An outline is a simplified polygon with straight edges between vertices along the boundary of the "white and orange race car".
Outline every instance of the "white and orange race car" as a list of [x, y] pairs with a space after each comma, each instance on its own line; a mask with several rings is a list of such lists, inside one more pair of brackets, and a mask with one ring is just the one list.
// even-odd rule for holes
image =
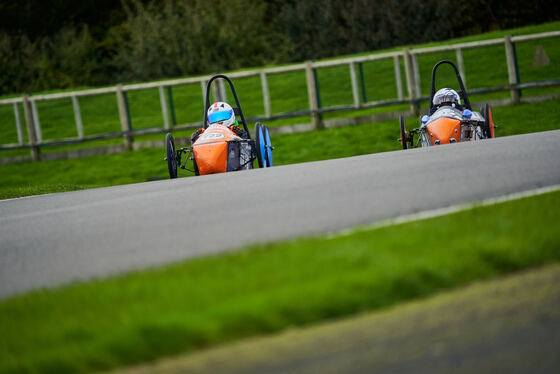
[[[268, 128], [257, 122], [255, 126], [255, 139], [251, 139], [247, 124], [232, 81], [226, 75], [215, 75], [207, 83], [205, 106], [204, 131], [190, 147], [175, 149], [174, 140], [170, 132], [166, 136], [166, 158], [170, 178], [177, 178], [177, 168], [188, 170], [186, 166], [188, 160], [192, 160], [194, 175], [202, 175], [252, 169], [255, 160], [260, 168], [272, 167], [273, 163], [272, 150]], [[223, 79], [228, 82], [237, 106], [233, 108], [235, 115], [239, 117], [244, 130], [241, 136], [235, 133], [227, 127], [218, 123], [209, 125], [206, 114], [210, 105], [209, 96], [212, 82], [217, 79]], [[181, 163], [182, 155], [185, 154], [185, 160]]]
[[[420, 118], [420, 127], [407, 132], [404, 117], [400, 116], [400, 126], [401, 136], [399, 140], [402, 144], [403, 149], [413, 148], [421, 145], [422, 147], [491, 138], [495, 138], [495, 127], [490, 106], [486, 103], [479, 113], [473, 110], [459, 72], [455, 64], [448, 60], [442, 60], [435, 65], [432, 72], [430, 103], [430, 110], [429, 115], [425, 115]], [[445, 64], [453, 66], [460, 88], [459, 92], [449, 88], [442, 88], [436, 92], [435, 85], [436, 72], [438, 67]], [[420, 135], [415, 144], [414, 135]]]

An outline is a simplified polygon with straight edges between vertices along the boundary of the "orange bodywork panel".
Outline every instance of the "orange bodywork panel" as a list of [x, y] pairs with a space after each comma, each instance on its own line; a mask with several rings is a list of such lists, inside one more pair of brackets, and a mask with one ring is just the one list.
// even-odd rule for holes
[[201, 175], [226, 172], [227, 168], [227, 160], [228, 142], [214, 142], [205, 144], [201, 144], [193, 147], [194, 155], [197, 165], [200, 176]]
[[228, 140], [241, 139], [226, 127], [221, 125], [210, 125], [205, 131], [196, 141], [193, 145], [194, 158], [196, 162], [200, 176], [201, 175], [226, 172], [228, 160]]
[[436, 140], [439, 139], [440, 143], [438, 144], [450, 144], [450, 138], [454, 138], [456, 142], [460, 142], [461, 132], [461, 122], [460, 120], [444, 117], [442, 117], [427, 125], [427, 129], [430, 139], [432, 145], [434, 145]]

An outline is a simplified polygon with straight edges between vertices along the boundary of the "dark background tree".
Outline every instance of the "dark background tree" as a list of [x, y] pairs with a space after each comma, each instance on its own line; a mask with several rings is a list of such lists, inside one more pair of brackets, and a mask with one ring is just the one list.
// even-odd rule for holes
[[374, 50], [394, 46], [440, 40], [487, 31], [540, 23], [560, 19], [560, 3], [548, 0], [523, 1], [473, 0], [466, 2], [447, 2], [439, 0], [213, 0], [80, 0], [26, 0], [12, 1], [0, 0], [0, 78], [2, 94], [114, 83], [118, 81], [138, 81], [203, 73], [269, 64], [299, 61]]

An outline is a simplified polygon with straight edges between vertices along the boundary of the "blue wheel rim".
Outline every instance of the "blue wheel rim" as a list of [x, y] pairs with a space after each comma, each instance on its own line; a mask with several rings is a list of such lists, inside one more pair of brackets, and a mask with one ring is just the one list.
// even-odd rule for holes
[[265, 139], [262, 126], [258, 125], [260, 126], [257, 126], [257, 133], [258, 131], [256, 138], [258, 143], [257, 146], [259, 149], [261, 157], [262, 157], [263, 167], [264, 168], [268, 167], [268, 166], [265, 155], [266, 155], [266, 148]]
[[268, 129], [265, 125], [264, 127], [265, 138], [266, 146], [266, 157], [267, 167], [272, 167], [273, 165], [272, 148]]

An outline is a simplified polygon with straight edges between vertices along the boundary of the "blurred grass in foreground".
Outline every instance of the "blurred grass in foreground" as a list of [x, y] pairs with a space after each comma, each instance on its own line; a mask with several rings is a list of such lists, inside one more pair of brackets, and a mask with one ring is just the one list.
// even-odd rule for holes
[[500, 373], [555, 373], [559, 365], [560, 340], [558, 334], [560, 313], [560, 262], [502, 276], [497, 279], [478, 282], [417, 300], [403, 302], [391, 307], [300, 328], [291, 328], [287, 331], [264, 337], [246, 339], [193, 353], [182, 355], [115, 370], [112, 374], [175, 374], [179, 373], [200, 374], [253, 374], [270, 373], [327, 374], [350, 373], [412, 373], [416, 374], [459, 373], [493, 374]]
[[[167, 163], [163, 161], [165, 149], [146, 149], [114, 155], [103, 155], [86, 158], [34, 163], [30, 162], [0, 166], [0, 199], [29, 195], [132, 183], [168, 178]], [[272, 136], [272, 143], [275, 147], [274, 158], [275, 165], [289, 164], [353, 156], [401, 149], [400, 143], [396, 139], [400, 137], [398, 120], [389, 120], [381, 122], [295, 134], [279, 135]], [[493, 108], [494, 120], [499, 127], [496, 131], [497, 137], [534, 132], [560, 129], [560, 99], [550, 101], [497, 108]], [[418, 118], [407, 118], [407, 128], [411, 129], [418, 126]], [[179, 170], [179, 176], [193, 176], [190, 172]], [[186, 167], [192, 168], [190, 161]]]
[[236, 252], [201, 258], [156, 269], [136, 272], [103, 280], [81, 283], [53, 290], [37, 291], [0, 301], [0, 373], [50, 372], [54, 373], [87, 372], [128, 365], [219, 344], [244, 337], [275, 332], [294, 325], [304, 325], [391, 305], [407, 299], [422, 297], [438, 291], [511, 272], [560, 260], [560, 210], [552, 208], [560, 206], [560, 190], [542, 195], [485, 207], [479, 207], [445, 216], [377, 229], [365, 229], [343, 236], [321, 236], [252, 246]]

